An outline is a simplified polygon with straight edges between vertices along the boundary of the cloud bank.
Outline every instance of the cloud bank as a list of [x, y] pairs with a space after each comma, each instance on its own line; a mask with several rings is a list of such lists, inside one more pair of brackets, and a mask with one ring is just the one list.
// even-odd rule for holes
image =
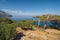
[[1, 9], [4, 11], [14, 16], [15, 17], [26, 16], [38, 16], [36, 15], [40, 16], [38, 15], [49, 14], [56, 14], [56, 15], [60, 13], [55, 13], [55, 11], [50, 8], [51, 9], [46, 9], [42, 11], [38, 12], [28, 12], [20, 10], [16, 10], [6, 9]]
[[36, 15], [35, 16], [39, 14], [32, 12], [26, 12], [19, 10], [15, 10], [5, 9], [1, 9], [4, 11], [14, 16], [32, 16]]

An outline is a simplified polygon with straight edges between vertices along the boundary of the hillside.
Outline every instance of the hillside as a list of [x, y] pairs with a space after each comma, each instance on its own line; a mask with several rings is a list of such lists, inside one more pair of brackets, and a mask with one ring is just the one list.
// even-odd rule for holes
[[35, 31], [31, 30], [25, 31], [18, 27], [17, 26], [16, 30], [18, 33], [21, 32], [26, 36], [24, 36], [20, 39], [23, 40], [60, 40], [60, 30], [52, 29], [46, 29], [45, 31], [41, 30], [33, 30]]
[[6, 18], [11, 17], [13, 16], [1, 10], [0, 11], [0, 18]]

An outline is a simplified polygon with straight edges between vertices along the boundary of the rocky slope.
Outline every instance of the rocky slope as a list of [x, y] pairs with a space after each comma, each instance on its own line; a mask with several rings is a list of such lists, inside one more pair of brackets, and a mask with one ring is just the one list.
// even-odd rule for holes
[[24, 36], [19, 40], [60, 40], [60, 30], [52, 29], [46, 29], [45, 31], [39, 30], [31, 30], [25, 31], [18, 27], [17, 26], [16, 30], [19, 34], [19, 32], [24, 32], [22, 33], [26, 36]]

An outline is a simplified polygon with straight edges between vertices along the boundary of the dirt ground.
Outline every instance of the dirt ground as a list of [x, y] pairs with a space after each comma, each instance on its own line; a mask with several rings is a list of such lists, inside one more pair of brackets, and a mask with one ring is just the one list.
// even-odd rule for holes
[[24, 36], [19, 40], [60, 40], [60, 30], [52, 29], [47, 29], [44, 31], [36, 29], [38, 30], [29, 30], [25, 31], [20, 28], [21, 27], [17, 27], [16, 30], [17, 34], [18, 33], [22, 32], [25, 36]]

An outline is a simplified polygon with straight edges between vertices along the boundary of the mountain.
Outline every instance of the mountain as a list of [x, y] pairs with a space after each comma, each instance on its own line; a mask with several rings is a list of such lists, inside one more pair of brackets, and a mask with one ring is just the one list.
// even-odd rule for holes
[[0, 18], [6, 18], [11, 17], [13, 16], [1, 10], [0, 11]]

